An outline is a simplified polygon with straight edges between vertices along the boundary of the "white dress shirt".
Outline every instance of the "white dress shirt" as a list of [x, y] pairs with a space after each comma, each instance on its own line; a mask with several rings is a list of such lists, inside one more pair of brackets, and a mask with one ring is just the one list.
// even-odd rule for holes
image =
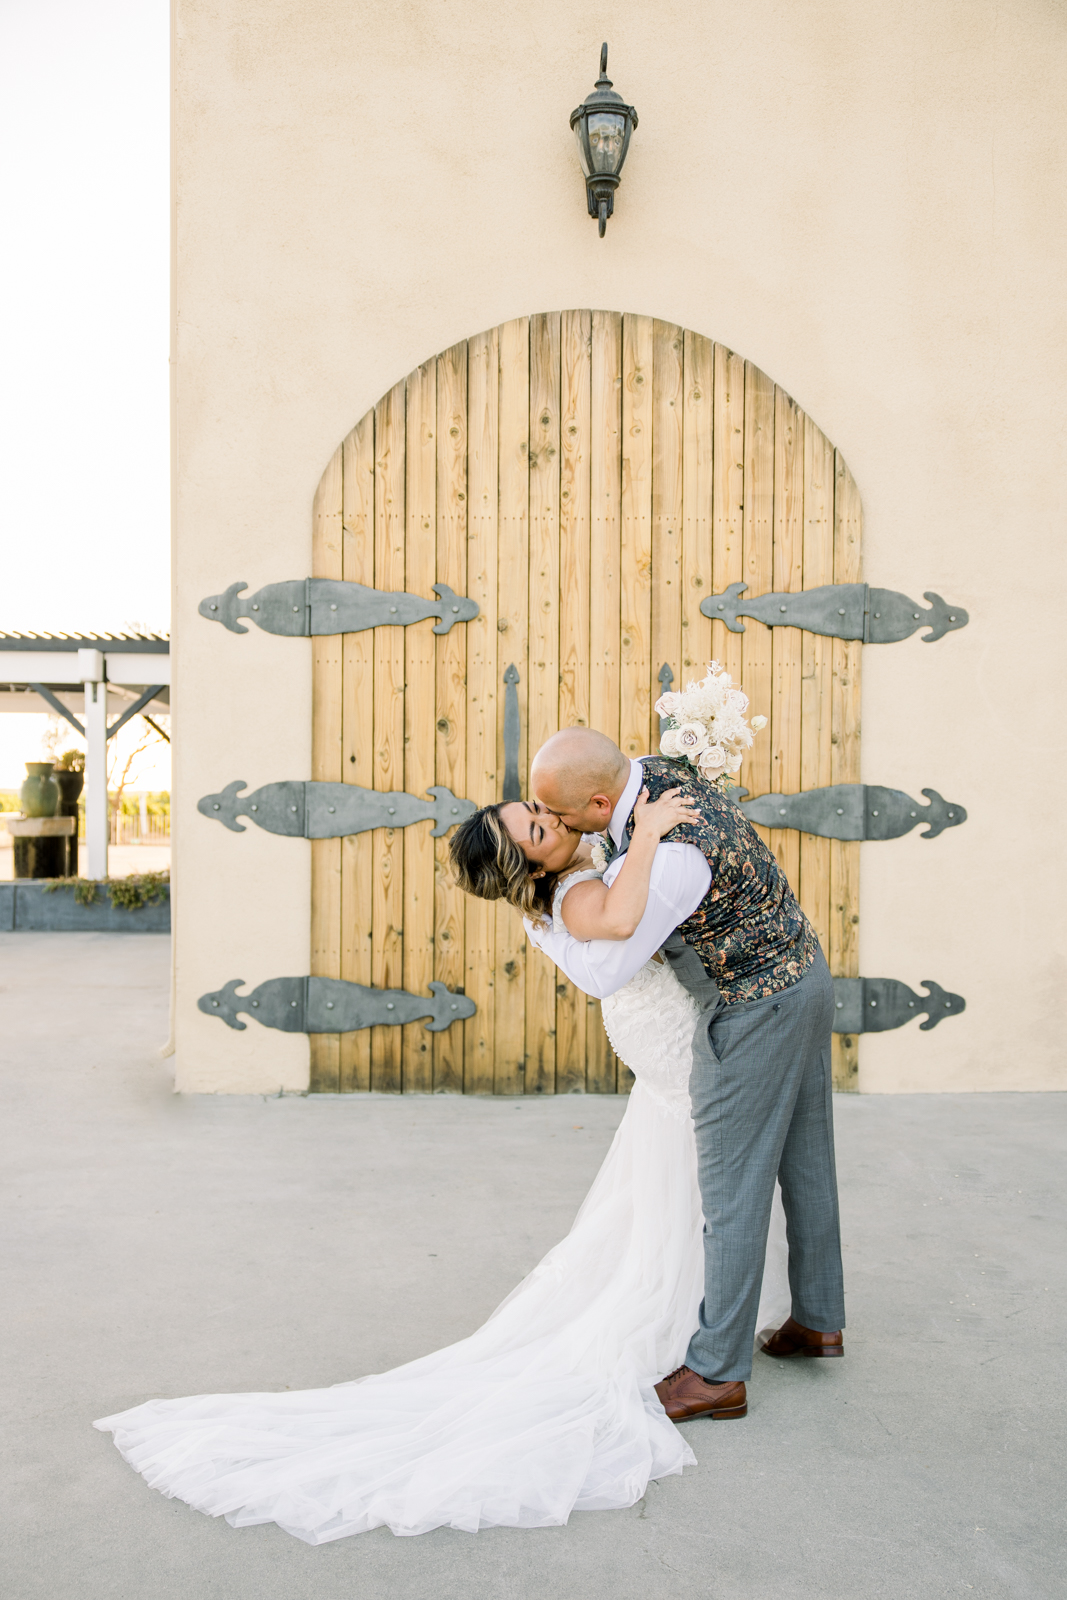
[[[669, 842], [658, 845], [652, 867], [647, 905], [635, 933], [627, 940], [603, 940], [579, 941], [570, 934], [555, 932], [549, 925], [523, 920], [530, 942], [543, 951], [583, 993], [602, 1000], [624, 986], [662, 945], [667, 937], [694, 911], [709, 890], [712, 870], [700, 849], [687, 843]], [[608, 830], [617, 847], [623, 843], [625, 827], [644, 783], [641, 762], [632, 759], [629, 781], [613, 811]], [[603, 877], [609, 887], [625, 861], [624, 855], [613, 858]]]

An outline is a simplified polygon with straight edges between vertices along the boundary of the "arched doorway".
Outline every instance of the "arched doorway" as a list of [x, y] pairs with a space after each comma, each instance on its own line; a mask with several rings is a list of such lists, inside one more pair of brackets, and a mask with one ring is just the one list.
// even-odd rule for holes
[[[742, 634], [701, 613], [700, 601], [741, 580], [753, 595], [860, 581], [861, 511], [857, 488], [840, 454], [788, 394], [755, 366], [708, 338], [646, 316], [579, 310], [516, 319], [458, 344], [417, 368], [369, 410], [334, 453], [315, 495], [313, 575], [425, 595], [439, 582], [477, 602], [479, 616], [436, 636], [433, 621], [314, 639], [313, 779], [422, 795], [433, 784], [483, 805], [526, 776], [529, 755], [557, 727], [588, 722], [637, 755], [656, 748], [654, 705], [666, 666], [676, 682], [701, 674], [709, 658], [722, 660], [770, 723], [740, 775], [751, 796], [859, 781], [859, 643], [750, 621]], [[520, 921], [509, 909], [467, 900], [448, 882], [446, 841], [424, 824], [313, 841], [312, 974], [422, 993], [432, 978], [465, 990], [477, 1014], [437, 1035], [418, 1024], [312, 1037], [312, 1088], [321, 1091], [614, 1092], [630, 1078], [609, 1049], [597, 1006], [526, 945]], [[857, 975], [859, 845], [782, 829], [764, 833], [818, 932], [835, 976]], [[836, 1082], [854, 1081], [856, 1038], [834, 1035]]]

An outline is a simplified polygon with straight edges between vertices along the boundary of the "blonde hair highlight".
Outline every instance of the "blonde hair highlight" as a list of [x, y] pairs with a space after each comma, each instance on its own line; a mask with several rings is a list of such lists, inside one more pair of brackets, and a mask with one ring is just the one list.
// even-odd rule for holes
[[464, 892], [488, 901], [502, 900], [533, 920], [546, 919], [557, 874], [549, 873], [535, 879], [530, 862], [501, 821], [501, 803], [483, 807], [462, 823], [449, 840], [449, 850], [455, 881]]

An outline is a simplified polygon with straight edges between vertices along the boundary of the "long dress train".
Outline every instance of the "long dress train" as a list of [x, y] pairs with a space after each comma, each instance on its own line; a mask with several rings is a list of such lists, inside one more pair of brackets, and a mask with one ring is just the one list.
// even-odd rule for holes
[[[697, 1459], [656, 1398], [653, 1383], [684, 1360], [703, 1290], [702, 1222], [688, 1091], [695, 1004], [666, 965], [650, 962], [603, 1007], [611, 1044], [636, 1076], [624, 1117], [571, 1230], [469, 1338], [388, 1372], [318, 1390], [153, 1400], [96, 1422], [151, 1487], [238, 1526], [270, 1522], [316, 1545], [385, 1524], [396, 1534], [415, 1535], [443, 1525], [470, 1531], [496, 1525], [535, 1527], [565, 1524], [573, 1510], [626, 1508], [641, 1498], [650, 1479], [677, 1473]], [[758, 1329], [789, 1315], [784, 1218], [776, 1195]]]

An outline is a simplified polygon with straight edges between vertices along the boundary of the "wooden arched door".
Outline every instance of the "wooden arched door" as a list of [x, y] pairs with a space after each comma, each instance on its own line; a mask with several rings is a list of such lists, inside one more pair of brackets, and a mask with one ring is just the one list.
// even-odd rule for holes
[[[592, 724], [636, 756], [657, 748], [653, 709], [665, 665], [680, 683], [720, 659], [770, 722], [740, 774], [752, 796], [859, 781], [859, 643], [750, 621], [741, 634], [701, 614], [700, 601], [742, 580], [752, 595], [860, 581], [860, 497], [840, 454], [784, 390], [748, 361], [702, 336], [647, 317], [575, 310], [517, 319], [456, 345], [413, 371], [364, 416], [335, 452], [315, 495], [313, 575], [426, 595], [440, 582], [477, 602], [478, 617], [435, 636], [432, 621], [314, 639], [313, 779], [421, 794], [436, 783], [481, 805], [503, 794], [507, 695], [518, 714], [517, 774], [524, 791], [529, 755], [559, 726]], [[476, 1015], [435, 1035], [419, 1024], [312, 1037], [312, 1088], [320, 1091], [615, 1092], [630, 1080], [608, 1047], [598, 1009], [528, 945], [512, 910], [466, 899], [448, 882], [446, 838], [433, 839], [427, 822], [313, 842], [312, 974], [422, 993], [434, 977], [476, 1001]], [[835, 976], [857, 975], [858, 845], [785, 830], [764, 832], [819, 934]], [[834, 1035], [836, 1081], [846, 1087], [856, 1076], [856, 1038]]]

